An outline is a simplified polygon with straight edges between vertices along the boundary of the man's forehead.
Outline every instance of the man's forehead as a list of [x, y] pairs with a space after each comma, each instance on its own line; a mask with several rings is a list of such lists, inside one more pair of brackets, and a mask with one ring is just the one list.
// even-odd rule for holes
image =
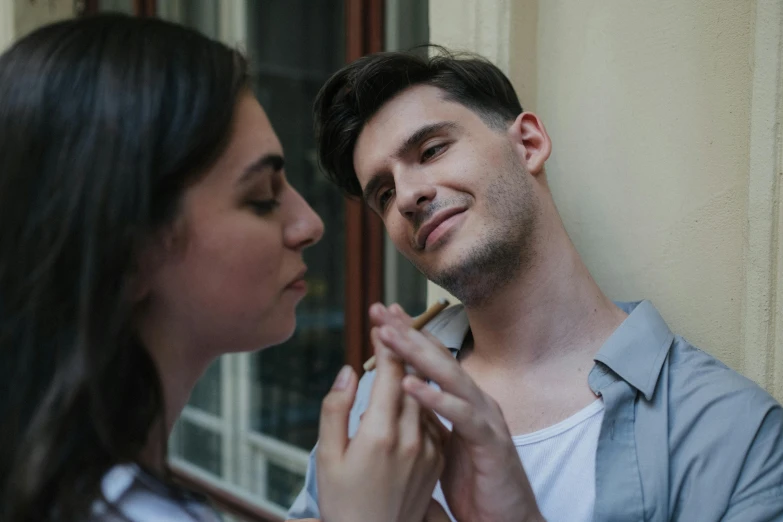
[[436, 115], [449, 111], [454, 102], [447, 101], [445, 91], [432, 85], [415, 85], [404, 90], [386, 102], [365, 124], [365, 129], [378, 127], [386, 129], [393, 124], [403, 128], [407, 122], [413, 127], [421, 124], [423, 119], [438, 117]]
[[437, 124], [446, 120], [455, 120], [459, 118], [459, 111], [453, 106], [462, 107], [454, 102], [445, 99], [445, 91], [430, 85], [418, 85], [406, 89], [383, 105], [376, 114], [367, 121], [359, 134], [354, 151], [354, 163], [357, 175], [366, 164], [389, 159], [404, 141], [413, 133], [424, 126]]

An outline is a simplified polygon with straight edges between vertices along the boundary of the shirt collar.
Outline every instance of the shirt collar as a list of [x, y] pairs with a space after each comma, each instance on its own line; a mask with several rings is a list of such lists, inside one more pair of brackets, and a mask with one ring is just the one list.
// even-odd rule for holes
[[437, 337], [439, 341], [455, 355], [459, 352], [470, 329], [466, 312], [463, 305], [459, 304], [445, 309], [426, 325], [425, 329]]
[[[668, 326], [650, 301], [640, 301], [638, 302], [617, 302], [616, 305], [629, 314], [625, 320], [603, 344], [594, 360], [604, 365], [643, 394], [647, 400], [651, 399], [663, 365], [674, 337]], [[434, 335], [454, 354], [458, 353], [470, 329], [466, 312], [462, 304], [447, 308], [427, 325], [427, 329]], [[596, 391], [591, 378], [591, 387]]]
[[648, 301], [630, 303], [615, 303], [629, 315], [606, 341], [595, 357], [595, 361], [604, 365], [643, 394], [647, 400], [651, 399], [658, 381], [662, 367], [674, 339], [674, 335], [653, 305]]

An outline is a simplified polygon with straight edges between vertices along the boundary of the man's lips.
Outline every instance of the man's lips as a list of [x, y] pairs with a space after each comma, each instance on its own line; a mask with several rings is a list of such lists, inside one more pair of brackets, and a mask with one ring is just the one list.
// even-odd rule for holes
[[438, 212], [421, 226], [415, 238], [416, 246], [420, 249], [424, 249], [427, 243], [427, 240], [430, 234], [440, 225], [445, 221], [450, 218], [465, 211], [465, 207], [451, 207]]

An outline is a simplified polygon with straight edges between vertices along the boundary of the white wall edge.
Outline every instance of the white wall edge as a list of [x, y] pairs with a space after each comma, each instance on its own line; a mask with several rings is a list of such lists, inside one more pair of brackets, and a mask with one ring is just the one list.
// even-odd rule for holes
[[745, 247], [745, 273], [746, 283], [743, 318], [743, 373], [780, 397], [783, 372], [783, 349], [776, 337], [776, 332], [782, 332], [783, 318], [779, 317], [776, 295], [783, 295], [783, 283], [778, 276], [783, 265], [783, 243], [777, 238], [781, 232], [781, 209], [778, 203], [781, 147], [780, 132], [776, 122], [781, 120], [781, 70], [783, 66], [783, 5], [777, 0], [758, 0], [755, 5], [754, 38], [752, 64], [753, 73], [750, 115], [750, 163], [749, 168], [747, 240]]

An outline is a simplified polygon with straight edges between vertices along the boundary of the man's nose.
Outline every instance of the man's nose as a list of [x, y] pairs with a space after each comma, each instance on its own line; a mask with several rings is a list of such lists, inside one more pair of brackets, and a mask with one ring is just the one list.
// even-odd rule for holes
[[411, 219], [425, 207], [434, 200], [437, 192], [435, 186], [431, 183], [425, 180], [396, 180], [396, 204], [399, 212], [408, 219]]

